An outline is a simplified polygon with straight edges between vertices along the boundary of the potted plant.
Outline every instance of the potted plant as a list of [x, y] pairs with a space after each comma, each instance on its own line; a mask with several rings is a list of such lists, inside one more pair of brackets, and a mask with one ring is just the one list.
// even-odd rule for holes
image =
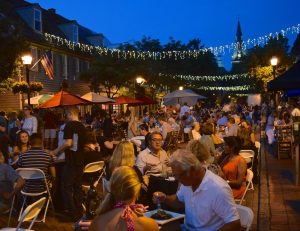
[[43, 88], [43, 84], [40, 82], [30, 82], [29, 87], [30, 85], [30, 91], [33, 92], [38, 92], [42, 90]]
[[15, 82], [13, 83], [11, 89], [12, 87], [12, 92], [15, 94], [21, 92], [28, 92], [29, 86], [27, 82], [23, 81], [17, 81], [19, 82]]

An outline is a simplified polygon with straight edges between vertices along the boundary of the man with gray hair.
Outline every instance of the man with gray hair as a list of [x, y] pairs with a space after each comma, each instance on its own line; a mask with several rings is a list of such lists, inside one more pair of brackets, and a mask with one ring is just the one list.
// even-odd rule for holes
[[182, 184], [176, 195], [167, 195], [161, 192], [155, 192], [153, 196], [154, 203], [160, 202], [165, 203], [169, 206], [178, 207], [185, 207], [185, 222], [183, 230], [196, 231], [203, 230], [207, 231], [220, 230], [240, 230], [241, 227], [238, 212], [235, 204], [230, 186], [221, 178], [209, 170], [204, 168], [194, 154], [187, 150], [179, 149], [171, 155], [170, 164], [175, 178]]

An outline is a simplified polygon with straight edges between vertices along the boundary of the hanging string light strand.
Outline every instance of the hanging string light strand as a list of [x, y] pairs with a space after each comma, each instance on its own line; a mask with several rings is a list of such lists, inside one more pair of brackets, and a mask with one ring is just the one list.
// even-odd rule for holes
[[251, 39], [247, 39], [241, 44], [238, 42], [225, 45], [221, 45], [216, 47], [210, 47], [197, 50], [174, 51], [129, 51], [112, 48], [103, 47], [99, 46], [95, 46], [81, 43], [76, 43], [67, 39], [48, 33], [44, 33], [44, 37], [48, 42], [58, 46], [65, 46], [71, 50], [80, 49], [80, 51], [85, 52], [92, 54], [96, 54], [102, 56], [106, 55], [110, 55], [115, 57], [127, 59], [128, 58], [139, 59], [143, 60], [147, 58], [155, 60], [159, 60], [169, 58], [177, 59], [196, 58], [200, 56], [201, 54], [209, 52], [213, 53], [215, 55], [225, 54], [227, 52], [231, 53], [237, 46], [241, 46], [245, 50], [252, 46], [263, 45], [267, 43], [269, 39], [274, 38], [278, 40], [280, 35], [286, 36], [289, 34], [300, 33], [300, 24], [296, 24], [298, 25], [291, 26], [274, 33], [270, 33], [266, 35]]

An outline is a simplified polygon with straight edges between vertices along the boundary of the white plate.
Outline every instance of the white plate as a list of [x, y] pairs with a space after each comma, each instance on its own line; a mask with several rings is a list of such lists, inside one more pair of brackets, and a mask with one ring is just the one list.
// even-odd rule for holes
[[[175, 220], [181, 219], [185, 217], [185, 215], [183, 214], [181, 214], [165, 210], [163, 210], [167, 213], [173, 216], [172, 218], [165, 220], [155, 220], [158, 225], [163, 225]], [[146, 216], [150, 218], [151, 218], [151, 216], [157, 212], [157, 208], [156, 210], [149, 211], [144, 214]]]

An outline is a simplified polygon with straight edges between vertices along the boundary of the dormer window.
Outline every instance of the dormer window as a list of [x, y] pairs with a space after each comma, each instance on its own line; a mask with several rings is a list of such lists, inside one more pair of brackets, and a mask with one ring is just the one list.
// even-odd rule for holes
[[34, 29], [38, 31], [42, 31], [42, 20], [41, 11], [38, 9], [34, 9]]
[[78, 43], [78, 26], [77, 25], [73, 25], [73, 41], [74, 43]]

